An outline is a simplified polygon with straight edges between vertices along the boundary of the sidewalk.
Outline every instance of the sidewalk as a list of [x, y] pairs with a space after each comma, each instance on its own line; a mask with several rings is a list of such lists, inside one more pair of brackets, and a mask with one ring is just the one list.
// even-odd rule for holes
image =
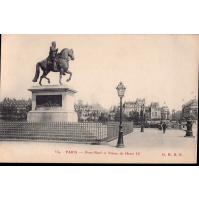
[[166, 130], [165, 135], [163, 132], [156, 129], [145, 128], [144, 132], [140, 132], [139, 128], [134, 130], [134, 132], [124, 136], [124, 148], [116, 148], [117, 140], [112, 141], [106, 144], [97, 145], [55, 142], [45, 142], [23, 141], [0, 141], [0, 162], [31, 162], [64, 163], [96, 163], [94, 162], [103, 163], [195, 163], [196, 161], [197, 141], [196, 130], [194, 130], [194, 134], [195, 138], [184, 138], [185, 131], [179, 130]]
[[[156, 129], [150, 128], [146, 128], [145, 127], [144, 132], [140, 132], [141, 128], [135, 128], [133, 133], [132, 133], [128, 135], [124, 136], [124, 143], [126, 148], [134, 147], [135, 148], [146, 148], [150, 149], [159, 148], [172, 148], [170, 149], [177, 148], [195, 148], [197, 142], [196, 129], [192, 131], [195, 138], [190, 138], [188, 139], [184, 137], [186, 133], [185, 131], [181, 130], [166, 130], [166, 134], [163, 134], [163, 131]], [[117, 139], [108, 143], [112, 146], [117, 143]]]

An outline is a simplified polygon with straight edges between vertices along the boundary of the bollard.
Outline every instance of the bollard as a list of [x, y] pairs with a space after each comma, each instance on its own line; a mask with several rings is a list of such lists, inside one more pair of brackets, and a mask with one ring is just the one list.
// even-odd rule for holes
[[186, 135], [183, 137], [190, 137], [195, 138], [195, 136], [193, 136], [192, 126], [193, 124], [191, 118], [189, 117], [187, 121], [187, 126]]

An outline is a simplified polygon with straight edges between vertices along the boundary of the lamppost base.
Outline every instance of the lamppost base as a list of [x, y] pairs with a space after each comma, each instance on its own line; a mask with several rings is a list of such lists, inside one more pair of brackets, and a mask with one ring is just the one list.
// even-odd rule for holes
[[123, 137], [123, 131], [119, 131], [119, 133], [118, 142], [116, 147], [119, 148], [124, 148]]
[[120, 148], [124, 148], [124, 145], [123, 144], [119, 144], [115, 147]]
[[195, 138], [195, 136], [193, 136], [193, 132], [191, 131], [186, 131], [186, 135], [183, 137], [188, 137]]
[[191, 138], [195, 138], [195, 136], [185, 136], [183, 137]]

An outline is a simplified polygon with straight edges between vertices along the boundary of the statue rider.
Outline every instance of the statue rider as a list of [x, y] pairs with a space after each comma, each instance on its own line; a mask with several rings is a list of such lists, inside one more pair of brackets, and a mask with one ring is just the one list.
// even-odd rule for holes
[[58, 47], [56, 50], [56, 42], [54, 41], [53, 40], [52, 45], [50, 48], [49, 56], [52, 60], [53, 62], [53, 66], [55, 71], [59, 71], [58, 70], [56, 66], [56, 56], [58, 51]]

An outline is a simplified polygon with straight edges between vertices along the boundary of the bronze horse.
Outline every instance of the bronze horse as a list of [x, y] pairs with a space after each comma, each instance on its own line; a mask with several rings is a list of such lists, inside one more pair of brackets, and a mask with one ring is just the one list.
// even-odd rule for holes
[[50, 83], [50, 79], [46, 77], [47, 75], [50, 71], [55, 72], [60, 72], [60, 76], [59, 81], [60, 85], [62, 85], [61, 78], [62, 80], [62, 75], [65, 75], [65, 73], [70, 74], [70, 75], [69, 79], [66, 80], [67, 82], [71, 80], [72, 72], [71, 72], [67, 69], [69, 68], [69, 64], [68, 62], [70, 59], [73, 60], [75, 59], [73, 54], [73, 50], [72, 49], [64, 48], [57, 56], [57, 67], [58, 71], [55, 71], [53, 67], [53, 62], [50, 62], [49, 63], [48, 58], [37, 63], [36, 67], [36, 71], [34, 79], [31, 81], [36, 82], [39, 77], [40, 71], [40, 67], [43, 71], [43, 75], [40, 77], [40, 81], [39, 84], [42, 85], [41, 82], [43, 78], [47, 79], [48, 81], [48, 83]]

